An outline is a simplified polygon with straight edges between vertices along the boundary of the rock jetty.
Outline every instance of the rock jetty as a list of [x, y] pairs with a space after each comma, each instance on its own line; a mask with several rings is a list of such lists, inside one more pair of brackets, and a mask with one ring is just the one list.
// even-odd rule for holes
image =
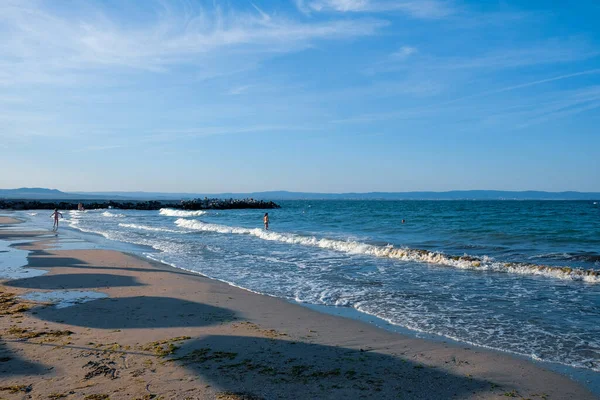
[[171, 200], [163, 201], [115, 201], [71, 200], [56, 201], [20, 199], [14, 200], [6, 200], [0, 199], [0, 209], [15, 210], [57, 209], [62, 210], [77, 210], [80, 203], [83, 205], [84, 209], [105, 209], [109, 208], [122, 209], [151, 210], [158, 210], [162, 208], [170, 208], [186, 210], [200, 210], [213, 209], [217, 210], [236, 209], [271, 209], [280, 208], [279, 205], [271, 201], [256, 200], [251, 198], [249, 199], [213, 199], [206, 198], [199, 199], [175, 201]]

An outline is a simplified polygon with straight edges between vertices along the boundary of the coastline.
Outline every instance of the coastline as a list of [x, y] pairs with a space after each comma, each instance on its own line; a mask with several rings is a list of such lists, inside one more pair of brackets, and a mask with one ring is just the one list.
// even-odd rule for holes
[[[31, 309], [4, 315], [0, 318], [1, 341], [0, 356], [1, 397], [22, 398], [29, 386], [32, 397], [47, 398], [52, 394], [64, 394], [69, 398], [106, 394], [112, 399], [151, 398], [249, 398], [455, 398], [486, 399], [511, 397], [561, 399], [594, 399], [594, 395], [572, 380], [528, 361], [508, 355], [458, 345], [415, 338], [388, 331], [360, 321], [321, 313], [281, 299], [257, 294], [153, 261], [113, 250], [53, 250], [46, 231], [35, 232], [0, 230], [0, 239], [37, 240], [14, 247], [29, 251], [27, 268], [49, 271], [45, 275], [1, 281], [3, 294], [64, 290], [102, 292], [108, 297], [61, 308], [13, 299], [12, 310], [27, 304]], [[25, 386], [13, 394], [1, 388]], [[15, 222], [0, 217], [0, 226]]]

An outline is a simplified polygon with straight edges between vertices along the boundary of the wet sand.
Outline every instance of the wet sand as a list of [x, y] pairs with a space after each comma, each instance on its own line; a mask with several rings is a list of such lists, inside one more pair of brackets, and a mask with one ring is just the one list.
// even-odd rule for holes
[[0, 216], [0, 225], [15, 224], [20, 223], [21, 221], [17, 219], [10, 217], [4, 216]]
[[[50, 240], [40, 239], [17, 247], [29, 251], [28, 267], [49, 271], [46, 275], [2, 281], [0, 288], [0, 398], [64, 398], [157, 399], [452, 399], [503, 399], [510, 398], [551, 399], [592, 399], [596, 397], [574, 381], [521, 359], [502, 354], [447, 343], [422, 340], [387, 331], [359, 321], [323, 314], [279, 299], [252, 293], [220, 282], [121, 252], [105, 250], [51, 250]], [[14, 296], [35, 292], [65, 291], [99, 291], [109, 297], [60, 308], [50, 304], [21, 300]], [[42, 232], [1, 230], [0, 239], [33, 239]], [[15, 222], [0, 217], [0, 225]]]

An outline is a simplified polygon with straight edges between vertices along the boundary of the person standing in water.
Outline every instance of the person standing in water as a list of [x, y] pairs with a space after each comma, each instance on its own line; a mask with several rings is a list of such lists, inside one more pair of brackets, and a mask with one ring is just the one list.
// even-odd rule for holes
[[58, 229], [59, 219], [59, 215], [62, 219], [62, 213], [58, 212], [58, 211], [56, 208], [50, 217], [54, 217], [53, 231], [57, 231]]
[[264, 226], [265, 226], [265, 230], [268, 230], [269, 228], [269, 218], [268, 213], [265, 213], [263, 218]]

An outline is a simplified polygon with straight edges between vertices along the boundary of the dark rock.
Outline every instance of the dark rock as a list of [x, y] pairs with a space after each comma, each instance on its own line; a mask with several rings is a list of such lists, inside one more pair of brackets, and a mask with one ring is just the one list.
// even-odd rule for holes
[[80, 202], [85, 209], [105, 209], [109, 208], [122, 209], [151, 210], [158, 210], [162, 208], [168, 208], [188, 210], [195, 210], [214, 209], [218, 210], [233, 209], [271, 209], [280, 208], [279, 205], [271, 201], [266, 201], [250, 199], [211, 199], [205, 198], [203, 199], [183, 200], [179, 202], [175, 201], [106, 201], [59, 201], [61, 202], [20, 199], [16, 200], [4, 200], [0, 199], [0, 209], [21, 210], [39, 210], [43, 209], [50, 210], [56, 209], [63, 210], [77, 210]]

